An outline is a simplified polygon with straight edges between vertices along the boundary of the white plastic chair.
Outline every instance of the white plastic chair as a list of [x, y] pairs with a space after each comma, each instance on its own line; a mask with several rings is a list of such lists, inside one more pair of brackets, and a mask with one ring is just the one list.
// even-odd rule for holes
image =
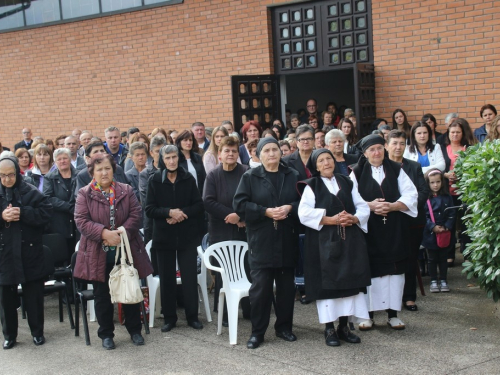
[[[89, 313], [89, 319], [91, 322], [95, 322], [96, 321], [96, 317], [94, 305], [94, 301], [92, 299], [91, 301], [87, 301], [87, 310]], [[93, 286], [92, 283], [88, 283], [87, 286], [88, 290], [93, 290]], [[75, 247], [75, 251], [76, 253], [79, 249], [79, 242], [81, 241], [78, 241]]]
[[[158, 275], [156, 276], [150, 275], [146, 277], [149, 290], [149, 326], [150, 328], [154, 327], [154, 321], [156, 316], [159, 316], [161, 306], [160, 293], [160, 280]], [[151, 251], [152, 241], [150, 240], [146, 246], [146, 250], [149, 257], [151, 260]], [[157, 304], [157, 300], [159, 303]]]
[[[211, 245], [205, 250], [203, 259], [206, 268], [213, 270], [220, 273], [223, 281], [223, 285], [220, 291], [218, 311], [218, 326], [217, 335], [222, 334], [222, 322], [224, 307], [224, 299], [227, 298], [227, 303], [229, 330], [229, 340], [231, 345], [237, 345], [237, 335], [239, 304], [241, 298], [248, 296], [251, 284], [248, 280], [245, 272], [244, 263], [245, 254], [248, 250], [248, 243], [240, 241], [225, 241]], [[221, 267], [213, 266], [210, 262], [210, 257], [214, 257]]]

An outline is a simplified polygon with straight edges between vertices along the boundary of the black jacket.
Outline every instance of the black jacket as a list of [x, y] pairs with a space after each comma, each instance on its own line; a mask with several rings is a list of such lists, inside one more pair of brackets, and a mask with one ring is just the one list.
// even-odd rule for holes
[[[226, 224], [224, 218], [228, 215], [234, 212], [232, 204], [236, 190], [230, 191], [225, 179], [223, 167], [220, 163], [216, 168], [209, 172], [206, 179], [203, 195], [204, 205], [209, 217], [208, 231], [209, 235], [210, 243], [215, 243], [230, 240], [235, 240], [246, 241], [246, 231], [244, 227], [240, 228], [235, 224]], [[235, 173], [234, 177], [241, 179], [241, 177], [249, 168], [240, 164], [239, 163], [231, 173]]]
[[[248, 170], [242, 177], [233, 201], [234, 210], [246, 224], [249, 249], [249, 263], [251, 269], [277, 268], [284, 267], [295, 267], [298, 255], [298, 212], [299, 195], [295, 185], [299, 179], [298, 172], [284, 164], [280, 164], [278, 178], [278, 192], [269, 179], [263, 166]], [[283, 205], [292, 205], [292, 210], [286, 219], [277, 222], [277, 227], [275, 227], [273, 220], [265, 216], [266, 209], [282, 206]]]
[[[200, 193], [200, 197], [203, 193], [203, 190], [206, 177], [206, 172], [202, 161], [202, 157], [198, 154], [192, 151], [190, 153], [191, 164], [192, 163], [196, 171], [197, 175], [197, 183], [198, 189]], [[181, 150], [179, 153], [179, 166], [184, 168], [186, 172], [188, 170], [188, 164], [184, 155]]]
[[299, 176], [298, 181], [302, 181], [308, 178], [305, 167], [300, 157], [299, 150], [296, 150], [295, 152], [283, 158], [283, 161], [288, 164], [288, 166], [292, 168], [298, 172]]
[[44, 226], [48, 223], [52, 212], [52, 207], [47, 197], [42, 194], [37, 188], [25, 182], [22, 178], [18, 168], [16, 187], [13, 194], [8, 193], [4, 187], [0, 185], [0, 209], [2, 213], [9, 204], [15, 207], [20, 207], [20, 220], [8, 223], [3, 220], [0, 214], [0, 285], [14, 285], [44, 278], [44, 260], [42, 238]]
[[50, 219], [50, 233], [60, 233], [66, 238], [75, 238], [74, 206], [74, 201], [73, 196], [76, 177], [76, 172], [72, 165], [71, 167], [71, 187], [68, 189], [58, 169], [53, 170], [46, 175], [44, 181], [43, 192], [48, 198], [53, 207], [53, 213]]
[[[167, 171], [159, 169], [154, 174], [149, 180], [146, 201], [146, 206], [145, 210], [148, 217], [153, 219], [153, 235], [152, 233], [153, 246], [157, 251], [191, 249], [195, 248], [199, 244], [201, 239], [199, 227], [200, 220], [203, 216], [204, 211], [202, 199], [193, 176], [180, 166], [177, 171], [177, 177], [174, 183], [170, 182], [167, 177]], [[169, 211], [176, 208], [181, 209], [189, 218], [177, 224], [168, 224], [166, 220], [169, 218]]]
[[146, 201], [147, 192], [149, 179], [152, 177], [157, 170], [153, 163], [144, 170], [140, 172], [139, 177], [139, 188], [140, 202], [143, 208], [143, 220], [144, 238], [144, 242], [147, 244], [152, 238], [153, 223], [153, 219], [149, 218], [145, 213]]
[[138, 198], [140, 202], [139, 180], [139, 176], [140, 172], [134, 166], [126, 172], [125, 173], [127, 180], [128, 178], [129, 183], [133, 188], [135, 192], [139, 192]]
[[403, 159], [402, 168], [412, 181], [416, 188], [418, 192], [418, 216], [415, 218], [409, 218], [410, 224], [412, 226], [421, 225], [425, 225], [425, 215], [424, 206], [428, 197], [430, 192], [428, 184], [426, 182], [423, 174], [421, 165], [417, 162], [404, 158]]
[[17, 151], [17, 149], [22, 148], [31, 149], [31, 146], [33, 142], [33, 140], [31, 140], [28, 146], [25, 144], [24, 140], [21, 141], [15, 144], [14, 149], [14, 151]]
[[[359, 159], [359, 155], [355, 154], [348, 154], [344, 153], [343, 156], [347, 166], [349, 167], [357, 163]], [[336, 161], [335, 163], [335, 168], [334, 173], [337, 174], [341, 174], [340, 168], [338, 166]]]

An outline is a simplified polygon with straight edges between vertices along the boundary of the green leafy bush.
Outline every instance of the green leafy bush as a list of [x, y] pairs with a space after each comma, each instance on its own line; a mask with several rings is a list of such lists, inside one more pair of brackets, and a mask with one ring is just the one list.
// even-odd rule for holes
[[497, 302], [500, 297], [500, 140], [492, 142], [487, 142], [470, 147], [465, 152], [461, 152], [454, 169], [458, 178], [457, 187], [462, 200], [469, 208], [464, 218], [467, 226], [467, 232], [471, 238], [472, 242], [468, 244], [464, 253], [466, 259], [463, 272], [467, 274], [468, 278], [476, 277], [481, 288], [487, 292], [488, 297]]

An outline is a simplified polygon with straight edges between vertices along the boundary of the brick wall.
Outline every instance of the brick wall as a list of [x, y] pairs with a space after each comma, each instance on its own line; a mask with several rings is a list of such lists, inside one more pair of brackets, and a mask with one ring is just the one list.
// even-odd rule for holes
[[500, 49], [500, 41], [495, 18], [500, 1], [470, 0], [459, 1], [455, 0], [373, 0], [374, 58], [376, 73], [376, 98], [378, 115], [390, 119], [393, 110], [399, 107], [407, 111], [410, 123], [420, 119], [423, 114], [427, 112], [434, 114], [443, 130], [444, 118], [448, 112], [457, 112], [469, 121], [473, 128], [482, 125], [479, 115], [479, 108], [488, 102], [500, 109], [500, 68], [494, 53]]
[[125, 130], [133, 125], [149, 131], [158, 126], [166, 128], [187, 128], [195, 121], [202, 121], [208, 126], [219, 125], [223, 119], [232, 119], [230, 75], [272, 73], [271, 28], [267, 27], [269, 14], [266, 4], [280, 1], [262, 0], [241, 0], [237, 1], [215, 0], [186, 0], [182, 4], [29, 30], [0, 34], [0, 94], [2, 98], [2, 115], [0, 121], [0, 139], [7, 147], [22, 139], [20, 130], [25, 126], [31, 127], [34, 135], [53, 137], [76, 127], [90, 130], [102, 137], [104, 127], [113, 125]]

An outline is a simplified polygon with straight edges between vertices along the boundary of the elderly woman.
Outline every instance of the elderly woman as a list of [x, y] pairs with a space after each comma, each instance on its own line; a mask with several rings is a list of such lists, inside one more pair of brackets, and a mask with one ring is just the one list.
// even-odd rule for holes
[[[92, 281], [95, 300], [95, 312], [99, 326], [98, 335], [102, 340], [102, 346], [107, 350], [115, 349], [114, 336], [114, 325], [113, 321], [114, 311], [109, 289], [109, 275], [115, 263], [116, 248], [120, 243], [120, 226], [125, 228], [131, 247], [134, 266], [137, 270], [140, 278], [145, 278], [153, 271], [139, 230], [142, 226], [142, 212], [141, 207], [131, 186], [115, 181], [114, 176], [116, 165], [114, 158], [109, 154], [94, 156], [87, 168], [92, 178], [90, 183], [79, 190], [75, 207], [75, 222], [81, 236], [74, 274], [75, 278]], [[141, 334], [142, 329], [139, 304], [123, 304], [123, 309], [125, 316], [125, 325], [134, 345], [144, 345], [144, 340]]]
[[20, 169], [21, 175], [23, 175], [24, 177], [25, 172], [33, 167], [33, 165], [31, 159], [32, 159], [30, 154], [28, 150], [24, 148], [19, 148], [21, 149], [16, 150], [15, 155], [18, 160], [18, 162]]
[[239, 154], [241, 163], [247, 165], [251, 157], [250, 150], [248, 149], [248, 145], [252, 140], [257, 140], [261, 137], [262, 133], [262, 129], [258, 122], [253, 120], [249, 121], [242, 127], [241, 132], [243, 139], [243, 143], [239, 149]]
[[52, 170], [53, 166], [54, 166], [53, 155], [52, 153], [46, 145], [42, 143], [36, 146], [34, 150], [34, 165], [32, 169], [25, 172], [25, 178], [27, 182], [37, 187], [39, 191], [43, 191], [44, 178], [47, 173]]
[[[132, 134], [129, 140], [128, 144], [131, 145], [136, 142], [143, 143], [146, 148], [146, 157], [145, 166], [150, 164], [152, 162], [152, 158], [149, 154], [149, 148], [150, 140], [146, 134], [141, 132], [137, 132]], [[129, 149], [128, 157], [125, 161], [124, 167], [124, 171], [127, 172], [136, 164], [133, 159], [133, 156]]]
[[210, 143], [209, 147], [203, 156], [203, 163], [205, 171], [207, 175], [211, 170], [215, 169], [219, 162], [218, 157], [219, 151], [219, 147], [222, 139], [228, 136], [229, 134], [225, 126], [222, 125], [215, 128], [212, 134], [212, 140]]
[[[236, 137], [229, 136], [223, 138], [220, 142], [218, 158], [222, 161], [215, 169], [208, 173], [203, 194], [203, 199], [205, 208], [208, 214], [209, 220], [208, 230], [210, 243], [214, 243], [232, 240], [246, 241], [246, 235], [245, 224], [233, 209], [232, 202], [238, 185], [242, 176], [249, 168], [238, 163], [238, 152], [239, 142]], [[217, 273], [215, 282], [214, 307], [216, 309], [218, 305], [219, 292], [222, 285], [222, 279], [219, 272]], [[249, 316], [250, 312], [250, 308], [248, 298], [242, 300], [242, 305], [244, 312], [244, 316]], [[227, 307], [224, 311], [223, 322], [228, 322], [227, 317]]]
[[[164, 318], [164, 324], [161, 328], [162, 332], [167, 332], [176, 326], [177, 319], [176, 308], [176, 258], [182, 277], [182, 287], [186, 319], [189, 326], [195, 329], [202, 329], [203, 325], [198, 319], [197, 259], [197, 252], [196, 248], [199, 243], [199, 226], [204, 212], [202, 199], [194, 177], [179, 164], [179, 157], [180, 153], [177, 147], [172, 145], [166, 145], [160, 149], [159, 168], [149, 180], [147, 194], [145, 211], [147, 216], [153, 219], [152, 250], [156, 251], [160, 280], [161, 302]], [[177, 140], [181, 138], [182, 132]]]
[[[370, 269], [367, 250], [363, 232], [367, 232], [367, 225], [370, 214], [370, 210], [367, 204], [361, 197], [349, 177], [339, 174], [334, 174], [335, 162], [333, 155], [328, 149], [314, 150], [309, 165], [314, 177], [298, 183], [298, 187], [303, 193], [298, 210], [300, 220], [306, 227], [305, 245], [304, 274], [307, 300], [316, 300], [320, 323], [325, 324], [325, 338], [327, 346], [340, 346], [340, 339], [353, 344], [362, 341], [348, 329], [348, 315], [366, 321], [369, 317], [364, 294], [370, 284]], [[333, 322], [339, 319], [339, 325], [336, 333]]]
[[139, 177], [141, 172], [146, 169], [147, 165], [148, 155], [149, 157], [148, 147], [145, 143], [136, 141], [130, 145], [129, 154], [130, 159], [133, 163], [133, 165], [130, 169], [125, 172], [126, 176], [130, 183], [136, 191], [139, 191]]
[[72, 199], [76, 182], [76, 174], [75, 169], [71, 164], [71, 154], [69, 149], [63, 148], [58, 148], [54, 153], [55, 164], [57, 168], [50, 172], [46, 175], [43, 190], [43, 192], [48, 198], [53, 207], [54, 212], [51, 218], [51, 222], [50, 229], [52, 233], [59, 233], [66, 238], [69, 262], [76, 246], [75, 238], [76, 238], [74, 218], [74, 200]]
[[257, 148], [257, 154], [263, 165], [246, 172], [242, 177], [233, 200], [234, 211], [246, 223], [249, 248], [249, 261], [252, 284], [249, 293], [251, 304], [252, 335], [246, 345], [250, 349], [256, 349], [264, 340], [264, 336], [269, 324], [273, 293], [273, 284], [276, 283], [276, 312], [277, 319], [274, 327], [277, 336], [287, 341], [296, 341], [296, 337], [292, 332], [295, 287], [294, 286], [294, 270], [298, 254], [298, 227], [297, 212], [299, 197], [295, 186], [298, 180], [298, 173], [284, 164], [280, 163], [281, 154], [278, 141], [271, 137], [260, 139]]
[[385, 157], [385, 140], [377, 135], [370, 135], [363, 138], [360, 143], [363, 155], [354, 167], [350, 176], [363, 199], [368, 203], [371, 212], [368, 224], [368, 232], [365, 236], [367, 242], [371, 273], [371, 285], [368, 289], [368, 305], [371, 319], [360, 323], [359, 330], [370, 330], [373, 325], [373, 311], [386, 310], [388, 314], [387, 324], [394, 329], [404, 329], [405, 325], [397, 316], [397, 311], [401, 310], [401, 304], [405, 279], [404, 274], [408, 266], [409, 250], [408, 242], [409, 232], [409, 224], [406, 220], [407, 216], [416, 217], [418, 197], [417, 189], [400, 164], [392, 161]]
[[335, 165], [335, 173], [345, 175], [343, 176], [348, 176], [350, 172], [348, 168], [349, 166], [354, 164], [358, 161], [359, 157], [356, 155], [344, 153], [344, 146], [346, 139], [345, 134], [341, 131], [337, 129], [332, 129], [334, 130], [329, 131], [325, 137], [325, 144], [334, 157]]
[[309, 125], [305, 124], [299, 126], [296, 130], [296, 138], [298, 150], [283, 159], [290, 167], [296, 170], [299, 174], [299, 180], [304, 180], [311, 177], [311, 173], [306, 166], [310, 156], [314, 149], [314, 129]]
[[24, 305], [27, 313], [27, 318], [34, 344], [41, 345], [45, 343], [44, 332], [44, 276], [44, 259], [42, 242], [43, 228], [47, 224], [52, 213], [52, 208], [48, 199], [34, 187], [23, 180], [16, 157], [5, 157], [0, 160], [0, 206], [1, 212], [0, 229], [0, 314], [4, 338], [3, 349], [11, 349], [16, 343], [18, 331], [18, 314], [17, 310], [19, 303], [17, 291], [18, 285], [22, 284]]
[[411, 127], [410, 143], [404, 153], [403, 157], [420, 163], [424, 175], [426, 171], [431, 169], [436, 168], [443, 172], [445, 169], [445, 162], [440, 144], [433, 144], [431, 136], [432, 132], [430, 127], [427, 123], [417, 122]]

